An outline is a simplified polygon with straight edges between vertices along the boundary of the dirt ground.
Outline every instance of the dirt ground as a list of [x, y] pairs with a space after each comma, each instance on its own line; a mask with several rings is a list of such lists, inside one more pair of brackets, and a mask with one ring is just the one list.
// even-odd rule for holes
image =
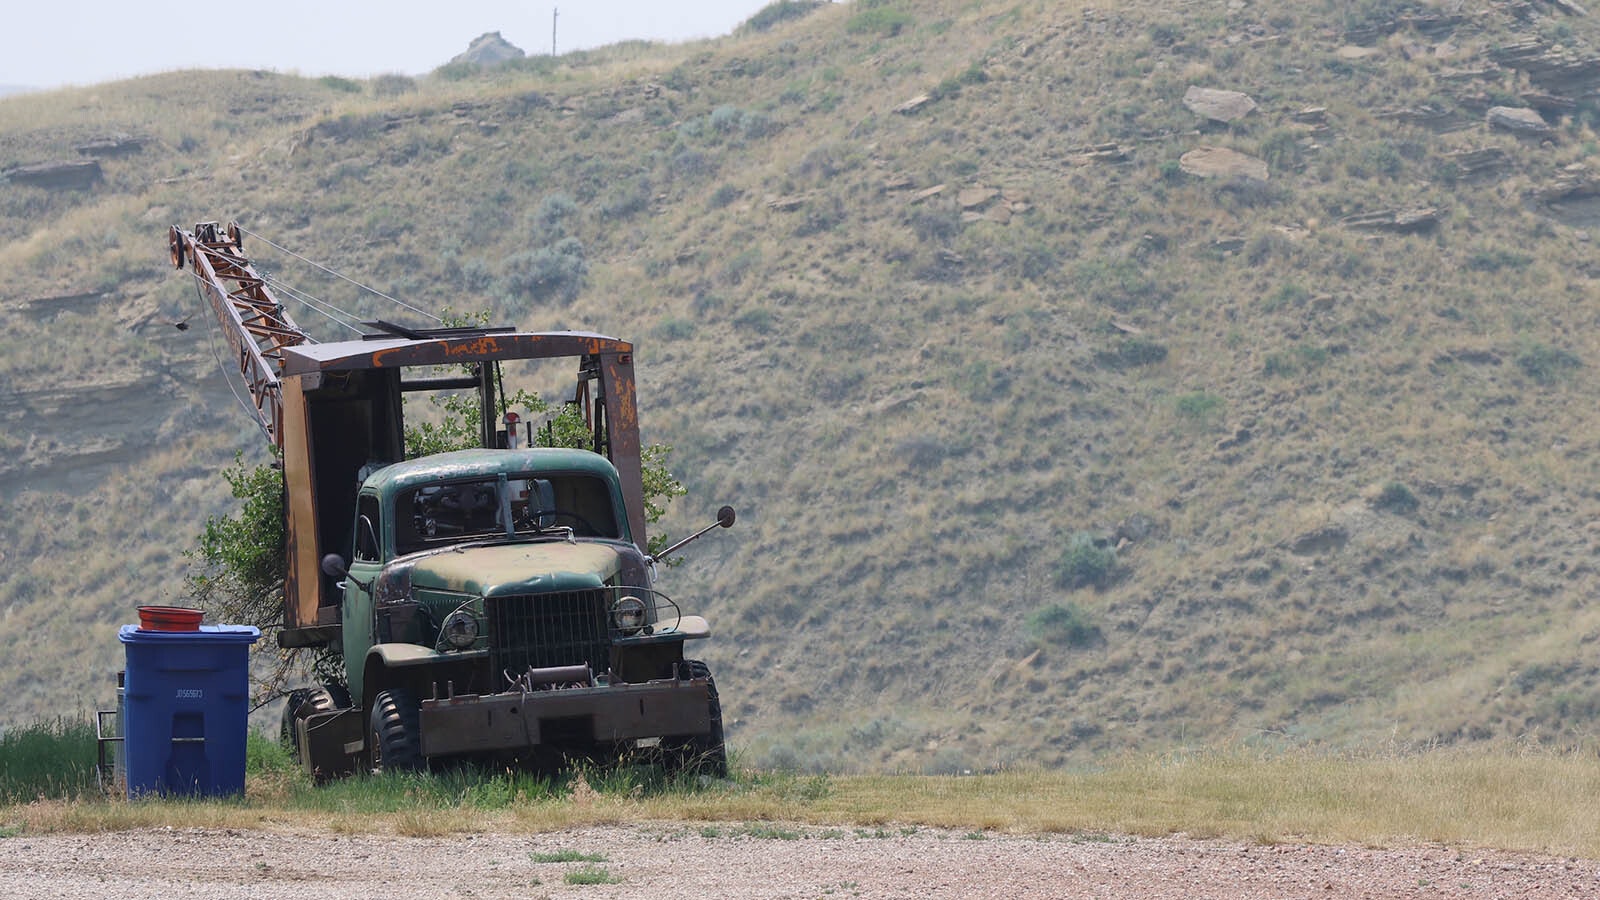
[[0, 843], [0, 898], [190, 898], [529, 898], [1031, 898], [1600, 898], [1600, 862], [1430, 846], [1398, 849], [1295, 845], [1245, 845], [1214, 841], [1071, 835], [1009, 836], [922, 829], [833, 829], [781, 825], [650, 823], [527, 835], [485, 834], [422, 838], [253, 831], [166, 829], [94, 834], [17, 835]]

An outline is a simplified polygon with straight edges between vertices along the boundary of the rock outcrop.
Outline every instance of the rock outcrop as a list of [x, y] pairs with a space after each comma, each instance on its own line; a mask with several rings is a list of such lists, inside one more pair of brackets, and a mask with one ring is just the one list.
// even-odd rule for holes
[[0, 172], [0, 182], [29, 185], [56, 190], [75, 190], [88, 189], [101, 181], [103, 175], [99, 162], [92, 160], [71, 162], [50, 162], [20, 166]]
[[1416, 207], [1404, 209], [1390, 209], [1347, 216], [1340, 220], [1341, 225], [1355, 230], [1412, 233], [1430, 231], [1438, 225], [1439, 210], [1434, 207]]
[[1552, 128], [1535, 109], [1523, 107], [1512, 107], [1496, 106], [1489, 109], [1486, 115], [1486, 121], [1490, 127], [1520, 134], [1541, 135], [1551, 132]]
[[524, 51], [504, 39], [500, 33], [496, 31], [486, 33], [473, 40], [466, 51], [451, 59], [450, 64], [470, 63], [485, 67], [492, 67], [511, 60], [524, 58], [526, 55]]
[[1200, 178], [1239, 177], [1260, 181], [1268, 181], [1269, 175], [1267, 163], [1260, 159], [1228, 148], [1212, 147], [1201, 147], [1183, 154], [1179, 161], [1180, 169], [1186, 173]]
[[1255, 109], [1257, 105], [1249, 95], [1240, 92], [1191, 86], [1186, 90], [1183, 100], [1184, 105], [1198, 115], [1210, 120], [1222, 123], [1232, 122], [1245, 116]]

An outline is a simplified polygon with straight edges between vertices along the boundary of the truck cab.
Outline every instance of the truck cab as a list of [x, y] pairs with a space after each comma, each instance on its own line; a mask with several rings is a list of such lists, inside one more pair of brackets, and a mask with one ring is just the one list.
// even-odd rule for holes
[[358, 492], [350, 562], [331, 556], [324, 567], [342, 580], [342, 645], [348, 689], [367, 711], [367, 760], [374, 766], [414, 768], [427, 759], [476, 755], [512, 756], [548, 754], [615, 755], [648, 742], [683, 751], [707, 755], [713, 769], [721, 765], [720, 710], [711, 708], [709, 671], [684, 656], [685, 643], [710, 633], [703, 618], [683, 615], [670, 599], [652, 589], [652, 563], [632, 541], [617, 471], [604, 457], [581, 449], [462, 450], [393, 464], [370, 474]]

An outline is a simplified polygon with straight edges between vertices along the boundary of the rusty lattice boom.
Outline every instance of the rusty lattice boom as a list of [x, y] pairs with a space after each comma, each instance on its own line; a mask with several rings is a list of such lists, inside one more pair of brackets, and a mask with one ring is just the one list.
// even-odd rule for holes
[[190, 233], [173, 225], [169, 235], [170, 258], [175, 268], [182, 269], [186, 260], [192, 263], [194, 276], [219, 319], [235, 327], [222, 329], [255, 404], [257, 418], [279, 448], [283, 447], [283, 405], [280, 378], [284, 365], [283, 349], [312, 342], [267, 288], [265, 281], [243, 254], [239, 227], [232, 223], [224, 230], [218, 222], [198, 223]]

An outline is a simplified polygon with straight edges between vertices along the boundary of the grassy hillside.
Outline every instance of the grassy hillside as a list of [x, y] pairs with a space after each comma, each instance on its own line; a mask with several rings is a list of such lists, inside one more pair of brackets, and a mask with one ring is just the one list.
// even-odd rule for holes
[[[732, 501], [741, 524], [698, 546], [664, 586], [714, 623], [705, 654], [723, 688], [732, 741], [752, 759], [807, 768], [951, 771], [1086, 760], [1116, 750], [1238, 740], [1271, 744], [1592, 739], [1598, 712], [1595, 493], [1593, 236], [1600, 188], [1600, 21], [1545, 4], [1383, 2], [1016, 4], [875, 0], [814, 8], [776, 4], [733, 37], [680, 47], [629, 45], [483, 73], [447, 68], [424, 80], [314, 81], [261, 72], [193, 72], [0, 100], [0, 169], [75, 156], [74, 146], [114, 132], [145, 138], [139, 153], [101, 160], [102, 180], [76, 192], [0, 183], [0, 636], [13, 651], [0, 671], [0, 721], [107, 701], [120, 650], [113, 633], [139, 602], [175, 601], [190, 536], [227, 501], [218, 471], [237, 449], [259, 456], [259, 440], [223, 384], [193, 290], [165, 264], [164, 227], [222, 217], [424, 308], [482, 309], [527, 328], [589, 327], [637, 341], [646, 440], [667, 442], [689, 491], [665, 524], [679, 534]], [[366, 304], [354, 291], [255, 243], [261, 265], [342, 306]], [[1184, 103], [1192, 87], [1247, 93], [1255, 109], [1225, 124]], [[1489, 125], [1492, 109], [1539, 107], [1546, 129], [1521, 133]], [[1247, 174], [1205, 178], [1194, 150], [1244, 153]], [[297, 308], [300, 321], [332, 338], [338, 330]]]

